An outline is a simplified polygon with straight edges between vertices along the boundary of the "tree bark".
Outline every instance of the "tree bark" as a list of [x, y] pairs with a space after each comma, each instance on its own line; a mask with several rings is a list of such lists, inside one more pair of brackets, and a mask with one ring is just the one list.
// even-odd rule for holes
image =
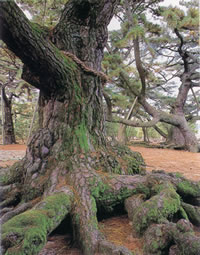
[[169, 130], [169, 133], [167, 139], [167, 143], [170, 144], [182, 147], [184, 147], [185, 143], [185, 140], [182, 134], [181, 134], [179, 129], [175, 127], [172, 126]]
[[[6, 255], [15, 254], [38, 254], [46, 242], [46, 238], [62, 221], [69, 214], [72, 221], [74, 238], [79, 245], [84, 255], [105, 254], [111, 254], [131, 255], [130, 251], [123, 247], [114, 245], [107, 241], [98, 228], [97, 211], [107, 213], [115, 210], [118, 205], [123, 205], [125, 199], [135, 194], [142, 193], [146, 202], [157, 192], [162, 191], [163, 202], [167, 195], [160, 185], [157, 190], [157, 183], [169, 181], [173, 187], [171, 192], [175, 197], [172, 202], [178, 203], [177, 210], [166, 210], [173, 215], [182, 208], [175, 189], [184, 197], [189, 194], [193, 201], [198, 200], [200, 187], [196, 184], [177, 177], [163, 174], [145, 174], [144, 167], [144, 162], [140, 154], [132, 152], [125, 146], [110, 146], [106, 139], [104, 125], [104, 114], [102, 102], [102, 75], [99, 71], [107, 36], [107, 26], [119, 1], [111, 0], [76, 0], [69, 0], [66, 4], [59, 23], [55, 28], [48, 33], [38, 26], [28, 21], [22, 12], [13, 1], [0, 1], [0, 19], [2, 26], [0, 37], [14, 53], [19, 56], [24, 63], [23, 78], [34, 86], [40, 89], [39, 108], [39, 115], [40, 129], [30, 140], [24, 159], [1, 174], [1, 203], [3, 218], [5, 222], [2, 227], [2, 243], [3, 251]], [[145, 229], [152, 223], [146, 211], [147, 223]], [[168, 213], [161, 212], [167, 217]], [[156, 203], [157, 207], [163, 203]]]

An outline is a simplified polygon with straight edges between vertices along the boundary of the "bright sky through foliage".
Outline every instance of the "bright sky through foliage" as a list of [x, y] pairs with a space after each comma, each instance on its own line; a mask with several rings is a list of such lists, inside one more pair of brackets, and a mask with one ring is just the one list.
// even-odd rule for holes
[[[162, 6], [167, 6], [172, 5], [173, 7], [175, 6], [179, 6], [179, 8], [184, 9], [184, 7], [179, 5], [179, 0], [165, 0], [159, 4]], [[115, 18], [113, 18], [110, 23], [108, 27], [108, 28], [111, 32], [111, 30], [116, 30], [120, 29], [120, 25], [119, 21]]]

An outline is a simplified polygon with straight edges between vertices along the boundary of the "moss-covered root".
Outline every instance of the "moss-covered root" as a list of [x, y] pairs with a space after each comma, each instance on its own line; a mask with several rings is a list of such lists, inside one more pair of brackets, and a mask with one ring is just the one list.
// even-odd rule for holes
[[3, 186], [12, 184], [17, 183], [21, 183], [21, 181], [23, 178], [23, 160], [17, 162], [9, 168], [0, 168], [0, 185]]
[[13, 255], [38, 254], [39, 252], [45, 244], [47, 235], [56, 228], [69, 212], [71, 209], [71, 202], [73, 197], [73, 193], [69, 190], [65, 189], [65, 191], [59, 192], [47, 197], [39, 203], [32, 209], [14, 217], [10, 220], [3, 224], [2, 229], [2, 248], [6, 255]]
[[182, 180], [178, 182], [176, 186], [177, 186], [177, 191], [181, 196], [183, 200], [187, 203], [188, 202], [195, 205], [200, 206], [200, 182], [194, 182], [187, 180], [183, 178], [182, 179]]
[[154, 191], [152, 192], [156, 192], [156, 195], [152, 196], [151, 198], [147, 200], [139, 206], [133, 216], [133, 225], [135, 229], [138, 234], [142, 234], [149, 226], [150, 225], [154, 223], [163, 223], [167, 221], [168, 219], [173, 218], [174, 215], [180, 211], [183, 216], [183, 217], [187, 218], [187, 216], [184, 212], [183, 208], [181, 206], [180, 196], [175, 192], [174, 186], [170, 183], [165, 182], [159, 185], [154, 186]]
[[176, 228], [171, 228], [171, 234], [173, 237], [173, 239], [177, 247], [177, 255], [195, 255], [200, 254], [200, 237], [195, 235], [193, 231], [192, 225], [191, 223], [187, 221], [182, 219], [183, 220], [179, 220], [176, 225]]
[[182, 219], [176, 223], [157, 224], [151, 225], [145, 233], [144, 238], [145, 247], [144, 248], [144, 253], [148, 255], [150, 254], [157, 255], [165, 254], [176, 255], [195, 255], [200, 254], [200, 238], [194, 235], [192, 224], [186, 220]]
[[169, 228], [168, 224], [152, 224], [147, 230], [144, 235], [144, 254], [146, 255], [153, 254], [151, 255], [156, 255], [167, 254], [167, 250], [169, 247], [169, 246], [173, 239], [168, 230]]
[[190, 221], [195, 225], [198, 226], [200, 226], [200, 207], [194, 206], [191, 205], [186, 203], [182, 202], [182, 206], [186, 212]]
[[[73, 235], [74, 233], [74, 239], [78, 241], [82, 251], [84, 255], [90, 255], [99, 254], [112, 255], [116, 254], [127, 255], [131, 254], [126, 248], [112, 244], [109, 241], [108, 242], [100, 231], [98, 226], [97, 215], [97, 203], [99, 212], [103, 207], [105, 211], [109, 211], [123, 200], [129, 196], [132, 191], [133, 187], [130, 188], [130, 190], [125, 190], [123, 186], [123, 181], [119, 182], [116, 178], [110, 176], [104, 175], [100, 176], [95, 172], [85, 169], [85, 176], [83, 177], [80, 173], [80, 171], [74, 172], [72, 173], [71, 182], [76, 189], [76, 194], [74, 206], [72, 212], [72, 225], [74, 228]], [[140, 184], [139, 180], [141, 181], [142, 177], [140, 175], [141, 179], [134, 179], [136, 186]], [[115, 187], [116, 185], [118, 189]]]

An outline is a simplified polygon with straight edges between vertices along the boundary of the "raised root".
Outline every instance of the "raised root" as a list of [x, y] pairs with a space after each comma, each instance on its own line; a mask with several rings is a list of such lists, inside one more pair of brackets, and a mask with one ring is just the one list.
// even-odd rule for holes
[[28, 203], [23, 204], [19, 206], [18, 206], [15, 210], [9, 211], [2, 216], [1, 220], [1, 224], [3, 224], [13, 217], [27, 210], [28, 208], [29, 210], [32, 206], [32, 203], [30, 202]]

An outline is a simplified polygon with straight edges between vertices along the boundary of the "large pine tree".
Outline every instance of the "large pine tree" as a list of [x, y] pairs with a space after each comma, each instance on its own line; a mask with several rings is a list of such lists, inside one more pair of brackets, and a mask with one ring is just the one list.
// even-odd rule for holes
[[[115, 210], [116, 206], [125, 204], [126, 209], [138, 234], [144, 234], [146, 239], [145, 253], [150, 254], [166, 250], [175, 243], [177, 251], [187, 250], [187, 254], [198, 254], [200, 250], [199, 237], [195, 236], [188, 219], [195, 224], [199, 224], [199, 205], [200, 189], [199, 185], [176, 176], [163, 173], [145, 174], [142, 170], [143, 161], [139, 154], [131, 152], [125, 147], [116, 146], [112, 148], [106, 140], [104, 124], [104, 113], [102, 105], [102, 84], [106, 78], [104, 74], [100, 72], [104, 48], [107, 38], [107, 27], [119, 2], [118, 0], [68, 0], [66, 4], [59, 22], [53, 29], [49, 30], [29, 21], [14, 1], [0, 1], [1, 38], [7, 45], [24, 63], [23, 74], [22, 78], [40, 90], [39, 111], [40, 128], [29, 143], [25, 158], [1, 176], [1, 200], [3, 229], [2, 234], [2, 242], [3, 254], [38, 254], [46, 242], [46, 238], [61, 222], [69, 213], [71, 217], [74, 237], [85, 255], [96, 254], [133, 254], [124, 247], [119, 247], [108, 242], [98, 229], [97, 211], [106, 213]], [[159, 236], [154, 236], [154, 227], [159, 228]], [[150, 238], [154, 239], [157, 244], [153, 246]], [[183, 240], [187, 237], [187, 243]], [[176, 224], [175, 220], [180, 219]]]

